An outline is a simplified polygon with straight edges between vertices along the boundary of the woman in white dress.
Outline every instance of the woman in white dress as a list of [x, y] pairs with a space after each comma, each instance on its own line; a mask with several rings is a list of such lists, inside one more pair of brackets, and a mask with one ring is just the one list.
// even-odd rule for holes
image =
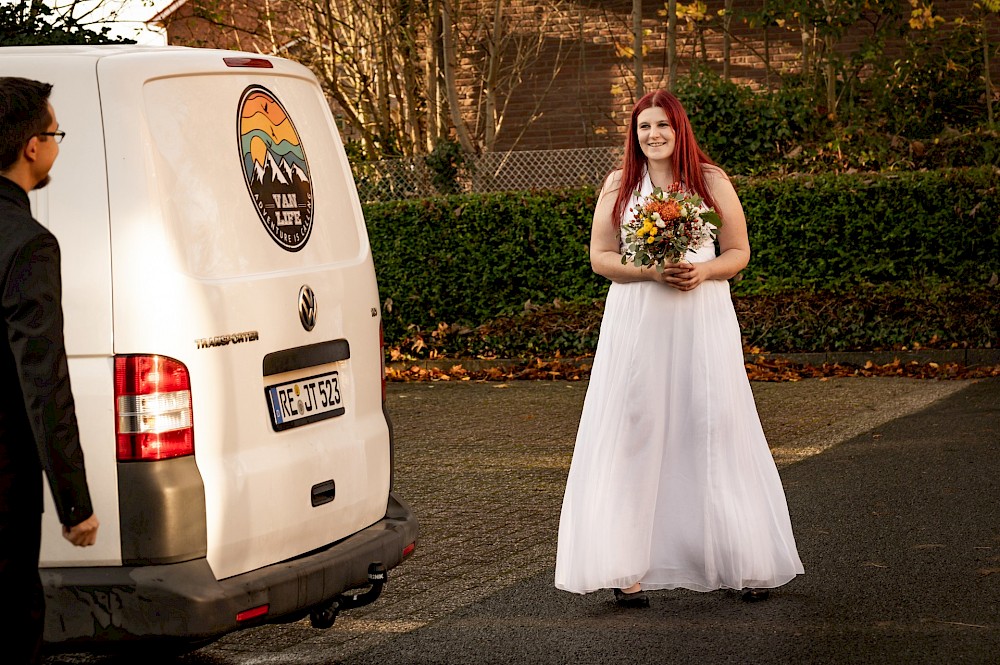
[[[764, 600], [770, 590], [804, 572], [794, 542], [783, 489], [761, 426], [744, 366], [740, 331], [726, 281], [748, 265], [750, 254], [745, 215], [731, 181], [698, 147], [681, 103], [665, 90], [645, 94], [632, 111], [622, 169], [611, 174], [603, 186], [594, 214], [590, 250], [593, 271], [611, 280], [596, 354], [562, 506], [555, 578], [556, 587], [576, 594], [611, 588], [620, 606], [648, 606], [645, 590], [682, 588], [705, 591], [727, 588], [741, 591], [745, 600]], [[719, 255], [711, 241], [688, 251], [685, 259], [660, 271], [623, 264], [621, 224], [630, 207], [659, 187], [665, 190], [673, 184], [699, 196], [723, 218], [717, 236]]]

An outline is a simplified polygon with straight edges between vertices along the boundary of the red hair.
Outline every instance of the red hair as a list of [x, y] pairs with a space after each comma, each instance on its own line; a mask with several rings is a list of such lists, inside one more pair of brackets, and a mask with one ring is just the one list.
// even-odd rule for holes
[[675, 134], [675, 145], [671, 160], [674, 184], [682, 183], [686, 190], [696, 193], [703, 198], [706, 204], [714, 208], [715, 203], [708, 189], [702, 167], [715, 164], [698, 146], [688, 117], [680, 101], [672, 94], [664, 90], [658, 90], [645, 94], [633, 107], [626, 140], [619, 189], [614, 206], [613, 223], [618, 228], [629, 202], [642, 181], [646, 160], [637, 139], [637, 118], [642, 111], [655, 107], [663, 109]]

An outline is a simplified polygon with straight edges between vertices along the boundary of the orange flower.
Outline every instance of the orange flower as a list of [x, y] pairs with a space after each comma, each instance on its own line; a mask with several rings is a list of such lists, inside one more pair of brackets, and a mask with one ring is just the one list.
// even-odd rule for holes
[[681, 216], [681, 212], [680, 207], [677, 202], [673, 200], [659, 201], [654, 200], [648, 202], [646, 208], [649, 215], [655, 212], [659, 214], [662, 220], [667, 221], [675, 220]]

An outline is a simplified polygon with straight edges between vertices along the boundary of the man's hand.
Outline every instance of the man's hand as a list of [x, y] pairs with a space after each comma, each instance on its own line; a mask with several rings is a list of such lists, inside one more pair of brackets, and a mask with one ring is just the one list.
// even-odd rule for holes
[[92, 514], [91, 516], [82, 522], [72, 527], [63, 526], [63, 536], [74, 545], [80, 547], [85, 547], [95, 545], [99, 524], [96, 515]]

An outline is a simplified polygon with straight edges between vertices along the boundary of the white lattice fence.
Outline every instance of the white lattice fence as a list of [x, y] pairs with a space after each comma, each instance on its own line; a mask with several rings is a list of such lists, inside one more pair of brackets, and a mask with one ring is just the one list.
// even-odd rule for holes
[[483, 192], [574, 187], [588, 185], [599, 187], [609, 172], [620, 165], [622, 149], [617, 147], [498, 153], [489, 153], [468, 159], [453, 181], [435, 181], [436, 174], [428, 167], [422, 157], [362, 163], [352, 166], [362, 202], [375, 202], [467, 192]]

